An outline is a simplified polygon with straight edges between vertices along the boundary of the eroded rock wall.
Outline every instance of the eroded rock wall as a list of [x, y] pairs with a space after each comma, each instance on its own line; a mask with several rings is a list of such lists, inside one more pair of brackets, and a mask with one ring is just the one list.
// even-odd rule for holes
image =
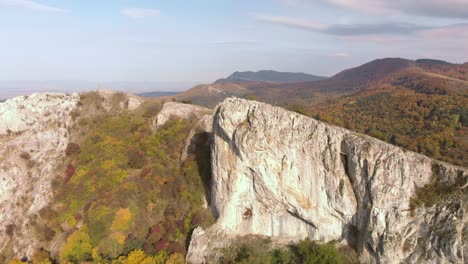
[[[337, 240], [352, 247], [359, 253], [361, 261], [372, 263], [398, 263], [405, 261], [412, 263], [454, 262], [463, 263], [467, 258], [462, 229], [466, 228], [466, 186], [458, 191], [463, 193], [462, 198], [440, 203], [430, 208], [410, 209], [410, 198], [414, 197], [415, 189], [431, 182], [435, 177], [449, 184], [460, 179], [466, 182], [468, 173], [466, 169], [439, 162], [385, 143], [378, 140], [337, 127], [270, 105], [239, 99], [230, 98], [225, 100], [217, 109], [213, 119], [212, 167], [213, 179], [211, 205], [218, 217], [217, 223], [208, 230], [196, 230], [187, 258], [190, 262], [197, 263], [207, 261], [209, 255], [217, 255], [214, 249], [223, 247], [225, 242], [216, 243], [216, 237], [232, 237], [250, 234], [265, 235], [284, 241], [295, 241], [308, 237], [313, 240], [326, 241]], [[209, 243], [212, 249], [208, 251], [198, 247]]]

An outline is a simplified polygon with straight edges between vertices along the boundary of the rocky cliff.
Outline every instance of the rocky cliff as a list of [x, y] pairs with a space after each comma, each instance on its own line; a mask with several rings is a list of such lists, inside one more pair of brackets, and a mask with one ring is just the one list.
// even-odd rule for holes
[[30, 255], [38, 242], [34, 235], [34, 219], [39, 210], [49, 203], [53, 195], [52, 186], [52, 180], [57, 176], [57, 167], [65, 155], [65, 149], [69, 141], [69, 128], [72, 122], [70, 114], [76, 107], [79, 100], [79, 94], [67, 95], [50, 93], [48, 94], [36, 94], [26, 97], [18, 97], [0, 104], [0, 240], [0, 253], [7, 249], [16, 252], [19, 256]]
[[213, 261], [222, 254], [220, 250], [240, 236], [251, 234], [268, 236], [281, 243], [307, 238], [320, 241], [336, 241], [354, 248], [363, 263], [465, 263], [467, 256], [467, 186], [468, 170], [433, 160], [426, 157], [344, 129], [326, 124], [304, 116], [265, 104], [239, 99], [226, 99], [217, 109], [213, 117], [212, 170], [211, 206], [218, 218], [216, 224], [207, 230], [199, 228], [194, 231], [187, 258], [190, 263], [200, 263]]

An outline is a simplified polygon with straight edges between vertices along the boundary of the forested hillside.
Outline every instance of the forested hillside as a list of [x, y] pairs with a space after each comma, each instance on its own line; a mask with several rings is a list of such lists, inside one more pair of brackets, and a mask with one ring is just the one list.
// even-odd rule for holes
[[344, 97], [330, 104], [320, 105], [306, 113], [318, 119], [381, 139], [409, 150], [415, 151], [436, 159], [467, 167], [468, 163], [468, 143], [466, 139], [468, 134], [468, 93], [442, 95], [419, 93], [403, 88], [393, 88], [360, 93]]

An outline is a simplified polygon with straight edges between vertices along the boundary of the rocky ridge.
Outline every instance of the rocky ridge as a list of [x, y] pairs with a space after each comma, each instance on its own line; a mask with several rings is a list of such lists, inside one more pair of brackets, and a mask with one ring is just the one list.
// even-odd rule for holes
[[[465, 263], [467, 254], [466, 240], [467, 222], [467, 186], [468, 170], [433, 160], [419, 154], [413, 153], [366, 136], [320, 122], [304, 116], [262, 103], [230, 98], [219, 105], [213, 117], [213, 141], [211, 149], [213, 180], [211, 191], [211, 206], [218, 218], [216, 224], [205, 231], [199, 228], [194, 231], [187, 258], [190, 263], [205, 263], [215, 261], [221, 254], [221, 250], [237, 237], [252, 234], [272, 237], [278, 241], [289, 242], [307, 238], [324, 242], [338, 241], [355, 249], [363, 263]], [[451, 186], [458, 183], [456, 192], [460, 195], [454, 195], [432, 206], [412, 208], [411, 202], [417, 189], [435, 182], [441, 182], [443, 186]]]

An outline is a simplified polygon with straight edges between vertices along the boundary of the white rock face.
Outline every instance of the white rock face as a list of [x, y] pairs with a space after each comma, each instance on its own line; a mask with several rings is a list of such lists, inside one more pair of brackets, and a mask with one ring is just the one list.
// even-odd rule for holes
[[[64, 151], [68, 143], [69, 133], [68, 129], [72, 121], [69, 113], [76, 108], [79, 98], [78, 94], [68, 95], [53, 93], [34, 94], [28, 97], [18, 97], [0, 104], [0, 253], [9, 244], [18, 256], [31, 256], [36, 244], [33, 228], [30, 224], [32, 216], [48, 203], [52, 197], [51, 182], [57, 173], [57, 165], [65, 155]], [[6, 232], [13, 232], [14, 241]]]
[[467, 181], [468, 170], [432, 160], [426, 157], [344, 129], [326, 124], [286, 110], [261, 103], [231, 98], [224, 101], [218, 108], [213, 118], [212, 168], [213, 172], [211, 205], [218, 217], [217, 223], [206, 231], [197, 229], [190, 245], [187, 260], [192, 263], [204, 263], [220, 252], [214, 249], [224, 247], [229, 237], [251, 234], [270, 236], [285, 241], [295, 241], [308, 237], [314, 240], [327, 241], [336, 240], [355, 248], [364, 263], [449, 263], [465, 263], [467, 256], [462, 230], [467, 228], [467, 188], [460, 189], [463, 199], [456, 199], [427, 209], [419, 208], [412, 213], [409, 207], [416, 188], [429, 183], [434, 173], [442, 182]]
[[203, 107], [190, 104], [186, 104], [174, 102], [169, 102], [164, 104], [163, 108], [157, 116], [155, 123], [156, 128], [160, 128], [168, 121], [172, 118], [187, 119], [194, 118], [199, 119], [205, 115], [211, 113], [211, 110]]

